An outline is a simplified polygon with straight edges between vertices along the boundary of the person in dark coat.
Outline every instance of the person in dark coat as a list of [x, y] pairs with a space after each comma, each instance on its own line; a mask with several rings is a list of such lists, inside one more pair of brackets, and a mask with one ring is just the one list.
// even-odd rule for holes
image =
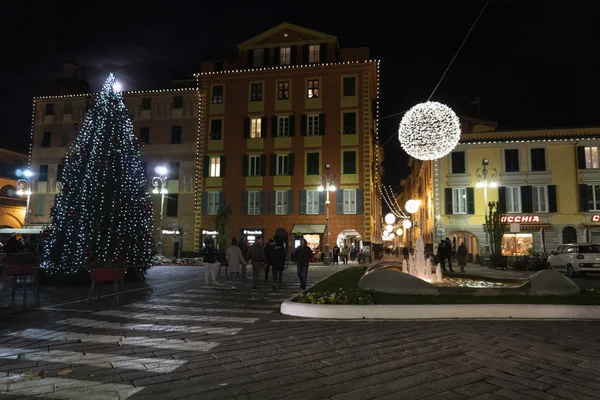
[[19, 252], [19, 243], [17, 239], [15, 234], [11, 234], [11, 235], [7, 240], [5, 248], [6, 253], [10, 254]]
[[277, 243], [272, 246], [270, 256], [272, 265], [273, 275], [273, 291], [277, 290], [276, 289], [276, 285], [277, 283], [280, 290], [282, 287], [282, 279], [287, 253], [284, 245], [282, 241], [278, 239]]
[[467, 247], [466, 246], [464, 242], [458, 247], [457, 253], [457, 257], [458, 263], [461, 269], [461, 272], [465, 272], [465, 267], [467, 263], [468, 253]]
[[407, 247], [404, 247], [402, 250], [403, 255], [404, 259], [408, 261], [409, 255], [409, 251]]
[[265, 253], [266, 260], [265, 275], [265, 281], [269, 282], [268, 281], [269, 272], [270, 268], [273, 264], [272, 265], [271, 253], [273, 249], [274, 245], [274, 240], [270, 239], [264, 249]]
[[445, 265], [446, 260], [447, 248], [447, 244], [445, 240], [443, 240], [439, 243], [438, 247], [437, 254], [438, 261], [443, 272], [448, 272]]
[[308, 268], [309, 267], [309, 263], [312, 258], [312, 251], [307, 244], [306, 240], [302, 239], [301, 243], [302, 244], [295, 249], [295, 254], [297, 265], [297, 275], [300, 282], [300, 289], [306, 289]]
[[337, 265], [339, 265], [339, 259], [340, 249], [338, 245], [336, 243], [333, 249], [333, 263]]
[[[249, 257], [249, 249], [248, 244], [246, 239], [243, 235], [238, 243], [238, 245], [242, 253], [243, 258], [248, 262], [250, 260]], [[241, 268], [241, 279], [246, 279], [246, 275], [247, 271], [246, 265], [242, 265]]]
[[446, 256], [448, 263], [448, 265], [450, 272], [453, 272], [452, 264], [453, 258], [453, 245], [451, 240], [447, 237], [445, 240], [447, 245], [446, 248]]
[[[207, 243], [202, 252], [205, 276], [205, 284], [209, 284], [216, 283], [216, 277], [217, 251], [212, 240]], [[210, 274], [211, 279], [208, 278]]]

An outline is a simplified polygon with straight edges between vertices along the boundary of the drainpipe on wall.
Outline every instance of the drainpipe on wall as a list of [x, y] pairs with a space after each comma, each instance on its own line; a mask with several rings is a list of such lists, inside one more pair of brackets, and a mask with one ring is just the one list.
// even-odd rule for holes
[[[577, 194], [578, 202], [577, 207], [580, 208], [581, 201], [579, 189], [579, 185], [581, 182], [581, 174], [579, 168], [578, 152], [577, 151], [580, 143], [578, 139], [575, 143], [573, 150], [575, 154], [576, 176], [575, 180], [577, 188]], [[587, 233], [588, 232], [585, 226], [585, 215], [584, 217], [583, 223], [579, 223], [580, 231], [578, 234], [580, 238], [583, 237], [583, 241], [586, 243], [588, 242]], [[581, 218], [582, 211], [579, 209], [579, 214]], [[562, 235], [562, 232], [558, 232], [559, 235]], [[559, 241], [562, 243], [562, 236]]]

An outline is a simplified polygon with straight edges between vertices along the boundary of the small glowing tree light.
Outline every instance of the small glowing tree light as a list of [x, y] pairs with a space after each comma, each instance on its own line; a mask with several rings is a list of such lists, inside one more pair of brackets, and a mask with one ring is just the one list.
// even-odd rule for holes
[[394, 224], [396, 220], [396, 216], [392, 213], [388, 213], [385, 217], [384, 219], [386, 223], [390, 225]]
[[412, 224], [410, 220], [406, 219], [405, 219], [402, 224], [404, 228], [408, 230], [409, 229], [412, 227]]
[[385, 230], [388, 234], [389, 233], [393, 232], [394, 228], [393, 226], [388, 224], [389, 225], [386, 225]]
[[400, 142], [403, 149], [411, 156], [420, 160], [433, 160], [441, 158], [451, 152], [459, 142], [461, 133], [459, 119], [452, 109], [445, 105], [437, 102], [427, 102], [414, 105], [404, 116], [400, 124], [398, 133]]
[[403, 235], [403, 231], [402, 228], [398, 228], [396, 231], [396, 235], [398, 236], [402, 236]]

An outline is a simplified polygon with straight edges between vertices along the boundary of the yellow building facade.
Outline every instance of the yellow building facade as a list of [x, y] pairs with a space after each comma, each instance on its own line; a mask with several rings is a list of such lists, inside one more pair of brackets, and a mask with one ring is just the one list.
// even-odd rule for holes
[[459, 144], [453, 152], [439, 160], [433, 161], [434, 213], [433, 227], [437, 244], [442, 238], [449, 237], [458, 246], [465, 241], [472, 260], [483, 253], [488, 240], [484, 228], [486, 208], [486, 202], [497, 201], [506, 211], [505, 221], [509, 227], [503, 239], [503, 255], [530, 255], [555, 249], [560, 243], [591, 242], [600, 243], [600, 127], [587, 128], [463, 133]]

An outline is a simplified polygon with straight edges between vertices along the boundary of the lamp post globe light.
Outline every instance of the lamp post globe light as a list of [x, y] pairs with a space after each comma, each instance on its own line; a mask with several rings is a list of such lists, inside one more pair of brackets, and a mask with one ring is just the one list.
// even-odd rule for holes
[[[405, 204], [405, 209], [410, 215], [410, 219], [406, 219], [403, 223], [404, 228], [407, 230], [411, 228], [414, 225], [412, 221], [414, 215], [419, 209], [421, 204], [420, 200], [413, 199], [409, 199]], [[410, 236], [409, 239], [409, 243], [412, 249], [414, 236], [413, 233], [414, 229], [409, 232]]]
[[159, 239], [158, 244], [157, 253], [162, 255], [163, 224], [164, 200], [165, 196], [168, 192], [167, 188], [168, 176], [168, 169], [164, 166], [157, 166], [155, 169], [156, 176], [154, 176], [152, 180], [152, 184], [154, 187], [152, 194], [161, 194], [160, 205], [160, 214], [159, 235]]
[[[496, 179], [498, 175], [495, 168], [488, 168], [489, 163], [489, 159], [482, 159], [482, 168], [476, 170], [476, 176], [478, 180], [475, 187], [483, 188], [484, 192], [484, 216], [487, 221], [488, 211], [487, 188], [489, 187], [494, 188], [498, 186]], [[490, 254], [489, 237], [487, 229], [484, 227], [485, 234], [484, 253], [484, 258], [488, 258]], [[492, 181], [488, 181], [488, 176], [489, 178]]]
[[321, 178], [321, 182], [318, 187], [318, 191], [326, 193], [326, 198], [325, 202], [326, 208], [326, 219], [325, 234], [325, 242], [324, 265], [331, 265], [331, 260], [329, 238], [330, 234], [329, 229], [329, 211], [330, 199], [329, 194], [336, 190], [335, 182], [333, 173], [329, 172], [330, 165], [326, 163], [325, 168], [326, 172], [322, 174]]
[[31, 179], [33, 176], [33, 171], [27, 169], [22, 172], [22, 178], [18, 179], [16, 184], [18, 189], [16, 193], [19, 197], [20, 196], [26, 195], [26, 206], [24, 220], [24, 226], [27, 226], [29, 222], [29, 215], [30, 197], [32, 193], [31, 189], [32, 185]]

